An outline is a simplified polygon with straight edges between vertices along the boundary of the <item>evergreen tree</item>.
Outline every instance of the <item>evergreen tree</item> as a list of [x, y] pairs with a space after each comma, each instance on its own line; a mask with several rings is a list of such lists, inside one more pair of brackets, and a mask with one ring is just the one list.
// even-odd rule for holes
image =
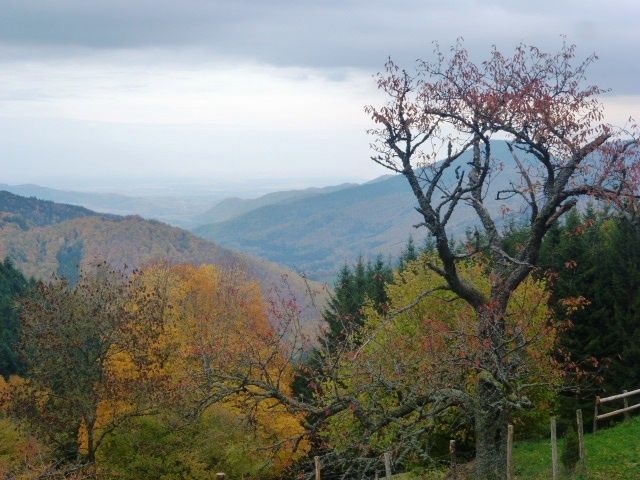
[[[595, 395], [612, 394], [640, 386], [640, 374], [636, 367], [640, 361], [640, 225], [625, 216], [612, 216], [605, 211], [599, 211], [589, 206], [583, 213], [571, 211], [563, 223], [552, 228], [545, 238], [540, 255], [541, 274], [550, 274], [551, 304], [557, 318], [563, 326], [559, 336], [560, 350], [585, 374], [577, 385], [577, 390], [561, 398], [561, 409], [568, 415], [580, 407], [589, 412]], [[510, 253], [519, 247], [521, 235], [517, 228], [513, 228], [505, 242], [505, 250]]]
[[419, 253], [416, 247], [412, 236], [410, 236], [400, 256], [398, 264], [398, 268], [401, 272], [406, 269], [408, 263], [412, 262], [418, 258]]
[[[577, 213], [571, 215], [543, 251], [543, 265], [555, 272], [552, 297], [558, 318], [567, 320], [571, 326], [561, 337], [562, 346], [580, 366], [600, 381], [602, 391], [614, 393], [640, 384], [640, 374], [634, 369], [640, 359], [640, 271], [640, 228], [624, 217], [611, 218], [590, 209], [581, 215]], [[567, 299], [579, 299], [581, 307], [574, 310], [567, 308]]]
[[[322, 315], [327, 327], [325, 334], [319, 340], [320, 346], [310, 351], [297, 367], [292, 386], [296, 395], [302, 399], [312, 397], [325, 378], [323, 367], [323, 357], [325, 353], [334, 351], [353, 333], [362, 326], [365, 319], [363, 309], [368, 301], [381, 313], [387, 308], [388, 298], [385, 286], [393, 280], [393, 270], [389, 263], [385, 262], [382, 256], [378, 256], [375, 261], [365, 263], [361, 256], [352, 267], [346, 264], [339, 271], [327, 306]], [[325, 448], [321, 439], [312, 439], [308, 457], [323, 453]], [[306, 421], [312, 424], [319, 419], [311, 415]], [[327, 468], [327, 474], [336, 473]]]
[[364, 322], [363, 309], [367, 301], [371, 301], [374, 307], [380, 311], [384, 309], [388, 299], [386, 294], [385, 285], [393, 280], [393, 273], [391, 267], [379, 256], [374, 262], [365, 263], [361, 256], [353, 267], [345, 265], [340, 271], [327, 307], [323, 313], [323, 318], [327, 324], [327, 331], [321, 341], [325, 348], [332, 350], [350, 334], [357, 330]]
[[7, 377], [13, 374], [22, 373], [22, 365], [18, 357], [16, 350], [16, 346], [20, 336], [21, 330], [20, 320], [16, 305], [18, 298], [26, 293], [29, 287], [30, 283], [23, 275], [20, 271], [15, 268], [9, 259], [5, 259], [4, 262], [0, 262], [0, 375]]
[[379, 311], [385, 308], [388, 301], [388, 298], [385, 286], [393, 280], [393, 272], [389, 265], [383, 260], [382, 256], [378, 256], [374, 262], [367, 267], [367, 295]]

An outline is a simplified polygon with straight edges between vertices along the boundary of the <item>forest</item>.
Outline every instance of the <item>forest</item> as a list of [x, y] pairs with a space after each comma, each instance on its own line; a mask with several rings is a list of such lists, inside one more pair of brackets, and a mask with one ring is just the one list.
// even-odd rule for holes
[[[46, 283], [26, 279], [8, 260], [1, 264], [0, 287], [2, 330], [0, 361], [2, 404], [0, 471], [8, 478], [41, 478], [45, 475], [73, 478], [212, 478], [219, 470], [234, 478], [297, 478], [309, 471], [315, 456], [327, 457], [327, 474], [338, 476], [350, 468], [359, 475], [382, 469], [379, 458], [389, 448], [395, 449], [395, 471], [434, 472], [447, 464], [449, 439], [456, 438], [463, 456], [473, 457], [473, 426], [456, 408], [436, 420], [418, 407], [401, 418], [389, 417], [404, 401], [395, 395], [418, 395], [425, 383], [467, 378], [471, 373], [451, 356], [472, 355], [459, 344], [438, 344], [433, 331], [447, 332], [473, 320], [468, 308], [450, 297], [426, 297], [396, 316], [393, 323], [380, 328], [388, 312], [401, 310], [425, 289], [440, 282], [424, 264], [435, 256], [433, 244], [417, 245], [410, 239], [397, 263], [359, 261], [340, 270], [330, 302], [324, 312], [325, 334], [314, 344], [296, 332], [299, 310], [292, 298], [267, 301], [257, 284], [238, 271], [223, 271], [213, 266], [154, 264], [128, 277], [101, 264], [83, 273], [74, 286], [62, 278]], [[595, 395], [634, 387], [640, 380], [634, 368], [639, 358], [640, 225], [635, 219], [589, 208], [582, 213], [574, 212], [552, 230], [543, 245], [539, 269], [516, 293], [512, 320], [541, 331], [545, 341], [531, 346], [531, 356], [538, 361], [525, 380], [545, 379], [531, 396], [532, 404], [514, 417], [520, 438], [545, 437], [548, 415], [557, 414], [564, 429], [580, 406], [589, 416]], [[288, 394], [287, 400], [251, 394], [252, 386], [235, 386], [238, 376], [254, 374], [260, 368], [264, 381]], [[518, 249], [523, 227], [511, 224], [505, 231], [505, 250]], [[310, 399], [335, 411], [313, 411], [287, 402]], [[475, 258], [464, 265], [468, 274], [482, 275], [486, 262]], [[358, 404], [339, 409], [333, 390]], [[357, 416], [364, 414], [374, 430], [365, 430]], [[362, 352], [356, 360], [344, 356], [353, 351]], [[376, 387], [375, 380], [395, 387], [391, 389]], [[436, 364], [448, 361], [446, 371]], [[367, 340], [376, 331], [375, 343]], [[562, 355], [562, 364], [552, 357]]]
[[[553, 54], [522, 44], [509, 56], [494, 48], [484, 62], [474, 63], [461, 42], [410, 72], [389, 61], [375, 80], [385, 102], [364, 108], [371, 120], [372, 161], [408, 181], [427, 241], [417, 245], [410, 237], [400, 259], [362, 258], [340, 269], [322, 316], [321, 334], [316, 338], [304, 324], [304, 305], [282, 275], [280, 286], [268, 292], [241, 267], [156, 259], [130, 269], [117, 269], [104, 260], [84, 263], [70, 276], [61, 272], [46, 279], [30, 279], [9, 258], [0, 265], [0, 477], [20, 479], [208, 479], [223, 471], [230, 479], [312, 478], [317, 461], [323, 465], [323, 478], [372, 478], [383, 470], [385, 456], [394, 472], [425, 478], [447, 478], [452, 439], [459, 460], [470, 465], [471, 479], [496, 480], [507, 476], [507, 428], [514, 425], [517, 439], [531, 441], [548, 435], [549, 417], [557, 417], [560, 434], [567, 437], [562, 457], [568, 475], [576, 468], [575, 444], [569, 441], [576, 409], [582, 409], [588, 425], [595, 397], [640, 388], [640, 373], [634, 369], [640, 358], [640, 223], [639, 219], [640, 151], [637, 125], [615, 127], [602, 121], [601, 88], [585, 84], [586, 72], [595, 59], [576, 60], [575, 46], [565, 44]], [[465, 235], [453, 236], [449, 222], [459, 214], [471, 219]]]

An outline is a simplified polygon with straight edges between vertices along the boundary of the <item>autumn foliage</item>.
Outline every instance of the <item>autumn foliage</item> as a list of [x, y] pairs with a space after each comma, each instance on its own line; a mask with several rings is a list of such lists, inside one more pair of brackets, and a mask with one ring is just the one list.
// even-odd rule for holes
[[[556, 52], [545, 52], [534, 46], [519, 45], [508, 55], [494, 47], [483, 61], [475, 61], [460, 40], [446, 53], [436, 46], [432, 60], [418, 62], [414, 70], [403, 69], [390, 60], [376, 82], [385, 99], [380, 105], [365, 107], [373, 122], [372, 135], [373, 162], [404, 176], [413, 194], [423, 227], [433, 238], [439, 263], [430, 262], [430, 268], [444, 280], [445, 286], [475, 310], [477, 336], [486, 353], [478, 358], [477, 399], [473, 406], [476, 448], [476, 477], [481, 480], [504, 478], [507, 427], [513, 406], [528, 403], [526, 396], [510, 398], [520, 378], [519, 359], [508, 355], [508, 306], [515, 292], [537, 266], [544, 237], [554, 225], [582, 199], [592, 199], [632, 211], [637, 209], [640, 175], [640, 132], [634, 120], [621, 127], [605, 122], [601, 97], [605, 90], [586, 82], [588, 67], [596, 60], [594, 55], [581, 61], [576, 58], [576, 47], [565, 43]], [[504, 217], [514, 212], [527, 226], [520, 250], [509, 255], [504, 249], [504, 234], [500, 227]], [[457, 252], [452, 237], [451, 220], [462, 211], [470, 212], [474, 233], [464, 253]], [[463, 277], [462, 266], [467, 258], [480, 255], [489, 259], [486, 275], [477, 279]], [[502, 173], [508, 168], [515, 176], [505, 183]], [[447, 394], [455, 404], [460, 391]], [[506, 142], [507, 149], [500, 151], [496, 144]], [[483, 279], [489, 278], [490, 288], [484, 288]]]
[[[266, 476], [282, 470], [293, 460], [292, 444], [285, 439], [301, 433], [300, 421], [271, 401], [250, 410], [244, 408], [243, 394], [221, 395], [212, 386], [211, 371], [222, 372], [245, 361], [247, 348], [254, 349], [256, 355], [273, 355], [263, 342], [274, 334], [268, 316], [268, 307], [259, 284], [250, 280], [240, 271], [223, 271], [210, 265], [196, 266], [158, 263], [126, 276], [101, 264], [84, 271], [76, 285], [60, 280], [38, 284], [36, 291], [22, 300], [22, 353], [27, 365], [26, 379], [13, 378], [2, 383], [1, 408], [47, 443], [42, 462], [43, 468], [48, 468], [47, 459], [63, 459], [68, 472], [79, 469], [108, 478], [118, 470], [118, 457], [109, 452], [124, 448], [123, 440], [153, 429], [169, 432], [175, 437], [159, 436], [153, 440], [169, 442], [183, 470], [192, 472], [192, 478], [208, 478], [210, 470], [220, 466], [251, 476]], [[205, 445], [189, 447], [188, 438], [200, 438], [206, 431], [208, 436], [219, 437], [218, 450], [228, 452], [224, 457], [212, 454]], [[132, 478], [153, 474], [153, 460], [149, 460]], [[11, 461], [1, 463], [2, 467], [34, 471], [33, 467]], [[3, 434], [18, 435], [22, 427], [3, 426]], [[220, 428], [225, 424], [236, 433], [224, 435]], [[188, 447], [199, 454], [189, 460]]]
[[[445, 283], [426, 263], [437, 262], [432, 252], [408, 264], [388, 287], [389, 312], [381, 313], [372, 307], [366, 309], [367, 321], [364, 328], [352, 339], [353, 351], [344, 355], [339, 374], [322, 385], [326, 391], [341, 389], [343, 395], [352, 397], [352, 406], [333, 417], [323, 435], [335, 449], [358, 450], [373, 458], [390, 449], [407, 465], [424, 463], [424, 454], [434, 458], [445, 453], [451, 438], [457, 439], [460, 448], [472, 449], [473, 425], [463, 413], [472, 409], [476, 392], [476, 377], [483, 374], [477, 367], [488, 346], [477, 334], [477, 315], [470, 306], [450, 291], [438, 289]], [[519, 358], [518, 382], [513, 384], [514, 391], [509, 393], [520, 431], [535, 426], [539, 418], [523, 412], [533, 411], [542, 416], [549, 413], [549, 400], [562, 379], [562, 370], [553, 358], [556, 342], [555, 325], [547, 305], [548, 293], [544, 281], [529, 279], [516, 290], [509, 304], [507, 326], [509, 355]], [[485, 279], [483, 289], [489, 290], [486, 262], [477, 257], [460, 265], [460, 273], [464, 278]], [[515, 405], [525, 394], [532, 400], [530, 405]], [[450, 400], [454, 392], [458, 392], [455, 403]], [[351, 435], [344, 436], [345, 429], [351, 431]]]

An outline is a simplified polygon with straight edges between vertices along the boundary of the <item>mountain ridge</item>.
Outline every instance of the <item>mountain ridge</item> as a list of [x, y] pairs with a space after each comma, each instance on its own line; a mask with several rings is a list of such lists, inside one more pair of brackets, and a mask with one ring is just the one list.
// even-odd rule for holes
[[[416, 210], [416, 201], [405, 178], [400, 175], [385, 175], [364, 184], [293, 201], [261, 207], [225, 221], [197, 227], [191, 230], [198, 235], [234, 249], [244, 251], [305, 272], [312, 278], [329, 281], [342, 264], [352, 262], [360, 255], [370, 258], [377, 256], [396, 258], [400, 255], [409, 237], [420, 243], [426, 238], [426, 230], [413, 228], [424, 221]], [[506, 213], [516, 200], [497, 200], [494, 195], [497, 190], [507, 188], [510, 182], [518, 180], [513, 162], [504, 162], [501, 172], [492, 180], [490, 188], [486, 192], [486, 205], [502, 223], [514, 217], [519, 213]], [[449, 233], [453, 239], [463, 237], [466, 231], [478, 225], [478, 219], [469, 206], [462, 204], [449, 221]], [[492, 147], [497, 159], [510, 154], [505, 142], [496, 142]], [[455, 168], [449, 168], [442, 180], [451, 183], [455, 182]], [[458, 160], [462, 166], [470, 160], [470, 151]]]
[[341, 184], [323, 187], [311, 187], [303, 189], [297, 189], [273, 192], [254, 198], [249, 199], [237, 197], [230, 197], [222, 200], [202, 214], [195, 217], [194, 221], [202, 225], [221, 222], [244, 214], [261, 207], [287, 202], [322, 194], [329, 193], [357, 185], [352, 183], [343, 183]]
[[148, 196], [133, 196], [116, 193], [90, 192], [57, 189], [29, 183], [13, 185], [0, 184], [0, 189], [20, 196], [64, 204], [81, 206], [100, 214], [129, 215], [140, 215], [145, 218], [163, 221], [183, 228], [195, 226], [189, 220], [190, 216], [194, 214], [194, 210], [199, 214], [218, 201], [211, 197], [202, 196], [196, 197]]

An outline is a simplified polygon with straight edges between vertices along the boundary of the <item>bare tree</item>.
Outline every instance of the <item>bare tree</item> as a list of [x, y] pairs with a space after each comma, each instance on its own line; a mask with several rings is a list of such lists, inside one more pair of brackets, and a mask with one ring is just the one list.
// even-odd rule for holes
[[[478, 372], [473, 401], [476, 442], [477, 479], [503, 478], [507, 424], [512, 411], [528, 403], [516, 390], [518, 356], [509, 356], [505, 318], [510, 297], [536, 266], [543, 237], [553, 225], [585, 196], [625, 207], [635, 206], [640, 175], [637, 126], [631, 121], [626, 129], [604, 123], [600, 96], [605, 92], [597, 86], [585, 86], [585, 74], [595, 55], [576, 62], [575, 47], [564, 44], [557, 53], [545, 53], [533, 46], [519, 45], [510, 57], [494, 48], [485, 62], [474, 63], [460, 41], [445, 55], [437, 47], [435, 62], [419, 62], [413, 75], [389, 61], [376, 82], [388, 101], [383, 105], [366, 107], [377, 127], [371, 130], [375, 162], [405, 177], [416, 200], [423, 226], [433, 236], [439, 261], [427, 265], [445, 281], [445, 287], [474, 308], [478, 340], [484, 347], [475, 368]], [[523, 215], [528, 229], [520, 251], [511, 255], [504, 251], [501, 226], [506, 210]], [[453, 248], [452, 217], [463, 211], [474, 216], [477, 235], [462, 255]], [[489, 293], [482, 289], [470, 278], [463, 278], [458, 271], [461, 260], [477, 254], [488, 256]], [[442, 402], [450, 394], [452, 403], [459, 401], [459, 393], [441, 390]], [[506, 143], [507, 148], [499, 148], [498, 140]]]
[[[385, 313], [381, 325], [390, 325], [434, 294], [448, 302], [465, 303], [470, 313], [462, 326], [433, 319], [430, 326], [440, 328], [439, 336], [423, 343], [432, 346], [417, 352], [421, 344], [408, 342], [401, 356], [376, 339], [376, 330], [361, 332], [329, 352], [320, 352], [312, 395], [299, 397], [290, 390], [294, 367], [310, 347], [298, 324], [300, 306], [287, 294], [272, 303], [273, 329], [232, 332], [229, 326], [214, 347], [203, 349], [202, 367], [192, 373], [199, 380], [196, 413], [211, 404], [233, 398], [248, 409], [282, 407], [302, 420], [305, 430], [284, 441], [295, 447], [322, 429], [336, 415], [350, 414], [358, 425], [352, 442], [346, 438], [349, 459], [328, 448], [325, 464], [335, 465], [343, 478], [354, 478], [373, 471], [377, 458], [366, 438], [406, 419], [397, 454], [399, 459], [432, 420], [454, 409], [474, 414], [478, 479], [503, 478], [507, 425], [512, 412], [532, 404], [521, 384], [531, 370], [527, 350], [544, 332], [521, 315], [514, 327], [510, 303], [535, 266], [545, 233], [583, 198], [594, 198], [620, 207], [634, 208], [640, 175], [637, 127], [617, 128], [603, 122], [600, 87], [583, 86], [586, 70], [596, 57], [576, 63], [574, 46], [565, 46], [552, 55], [521, 44], [509, 58], [494, 48], [486, 62], [473, 63], [460, 43], [447, 56], [436, 50], [436, 62], [419, 62], [413, 76], [389, 61], [377, 84], [389, 101], [380, 107], [366, 107], [377, 127], [372, 130], [375, 162], [406, 177], [422, 217], [420, 225], [434, 237], [436, 256], [426, 257], [425, 266], [437, 279], [403, 305]], [[508, 209], [525, 219], [529, 229], [518, 252], [505, 252], [501, 227]], [[464, 253], [452, 246], [454, 219], [461, 214], [474, 217], [477, 234]], [[466, 261], [481, 256], [483, 268], [471, 276]], [[225, 335], [242, 340], [239, 344], [225, 340]], [[476, 385], [470, 390], [469, 379], [474, 379]]]

